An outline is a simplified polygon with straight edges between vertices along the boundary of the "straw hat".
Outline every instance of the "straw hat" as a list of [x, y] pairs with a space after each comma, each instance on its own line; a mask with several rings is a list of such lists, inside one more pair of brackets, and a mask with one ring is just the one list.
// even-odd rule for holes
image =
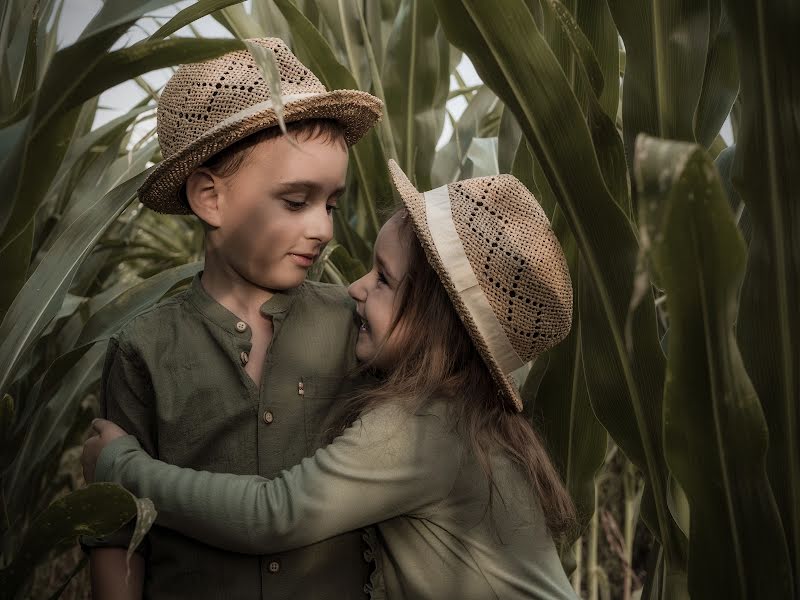
[[[264, 80], [260, 69], [249, 51], [242, 50], [229, 53], [215, 59], [181, 66], [167, 83], [158, 102], [157, 127], [163, 158], [139, 189], [139, 198], [147, 206], [159, 212], [188, 215], [192, 211], [180, 197], [180, 190], [191, 172], [213, 155], [234, 143], [258, 131], [278, 124], [268, 84]], [[356, 90], [327, 90], [317, 77], [296, 58], [281, 39], [267, 38], [252, 41], [274, 52], [281, 79], [281, 94], [284, 104], [284, 119], [286, 123], [307, 119], [319, 118], [334, 119], [342, 124], [347, 145], [355, 144], [382, 115], [382, 101], [368, 93]]]
[[394, 161], [389, 160], [389, 170], [429, 262], [439, 276], [454, 306], [502, 392], [518, 412], [522, 410], [522, 398], [509, 374], [563, 340], [570, 331], [572, 317], [572, 287], [565, 256], [542, 208], [524, 185], [512, 175], [480, 177], [449, 184], [421, 194]]

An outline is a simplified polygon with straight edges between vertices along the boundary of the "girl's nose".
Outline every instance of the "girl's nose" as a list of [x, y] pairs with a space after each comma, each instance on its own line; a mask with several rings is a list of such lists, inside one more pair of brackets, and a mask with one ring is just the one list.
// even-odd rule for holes
[[364, 276], [351, 284], [348, 288], [348, 292], [351, 297], [357, 302], [364, 302], [366, 298], [365, 287], [363, 283], [366, 276]]

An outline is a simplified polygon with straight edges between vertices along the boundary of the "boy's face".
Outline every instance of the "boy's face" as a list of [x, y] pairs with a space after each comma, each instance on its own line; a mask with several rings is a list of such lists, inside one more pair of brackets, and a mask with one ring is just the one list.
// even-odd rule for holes
[[300, 286], [325, 244], [333, 238], [332, 213], [339, 196], [344, 190], [348, 164], [348, 152], [343, 140], [327, 140], [319, 137], [291, 142], [282, 136], [254, 146], [236, 173], [222, 180], [217, 190], [215, 221], [207, 236], [207, 242], [229, 268], [246, 281], [268, 290], [284, 290]]

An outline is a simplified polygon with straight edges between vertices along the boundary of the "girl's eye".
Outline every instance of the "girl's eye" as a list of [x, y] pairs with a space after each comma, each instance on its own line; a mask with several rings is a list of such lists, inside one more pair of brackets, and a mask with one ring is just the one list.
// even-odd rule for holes
[[378, 281], [379, 283], [388, 284], [388, 282], [384, 274], [380, 271], [377, 272]]
[[330, 215], [331, 214], [335, 211], [339, 210], [338, 206], [334, 205], [326, 205], [326, 209], [328, 214]]
[[297, 211], [301, 209], [305, 206], [305, 202], [292, 201], [287, 199], [283, 199], [288, 209], [293, 211]]

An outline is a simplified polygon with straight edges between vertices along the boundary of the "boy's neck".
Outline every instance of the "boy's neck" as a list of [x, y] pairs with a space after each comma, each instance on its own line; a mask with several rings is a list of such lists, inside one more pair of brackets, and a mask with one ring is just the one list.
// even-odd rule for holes
[[221, 264], [206, 252], [206, 259], [201, 279], [201, 283], [205, 291], [215, 300], [234, 314], [253, 325], [256, 319], [263, 316], [260, 311], [261, 306], [273, 296], [274, 292], [257, 286], [243, 278], [228, 265]]

